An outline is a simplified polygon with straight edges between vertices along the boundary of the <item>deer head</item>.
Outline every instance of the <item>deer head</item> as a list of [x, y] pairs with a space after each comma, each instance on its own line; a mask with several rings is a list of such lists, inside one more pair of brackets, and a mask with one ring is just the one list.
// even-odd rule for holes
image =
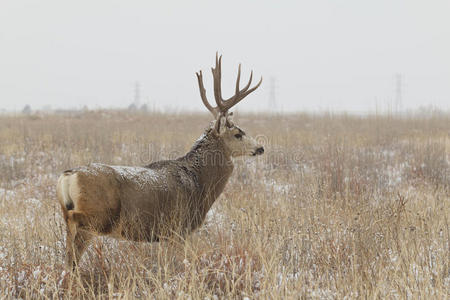
[[244, 88], [240, 89], [240, 84], [241, 66], [239, 63], [235, 93], [232, 97], [224, 100], [222, 96], [221, 85], [221, 66], [222, 56], [216, 53], [216, 61], [215, 68], [212, 68], [214, 87], [214, 93], [215, 101], [217, 106], [213, 107], [208, 101], [203, 83], [202, 71], [196, 73], [198, 81], [201, 99], [206, 108], [211, 112], [215, 119], [213, 130], [217, 138], [221, 139], [233, 157], [245, 155], [250, 155], [252, 156], [264, 154], [264, 148], [253, 138], [247, 135], [243, 130], [233, 123], [232, 118], [233, 113], [228, 111], [234, 106], [259, 87], [262, 82], [262, 77], [254, 87], [250, 88], [254, 71], [251, 71], [250, 78], [247, 84]]

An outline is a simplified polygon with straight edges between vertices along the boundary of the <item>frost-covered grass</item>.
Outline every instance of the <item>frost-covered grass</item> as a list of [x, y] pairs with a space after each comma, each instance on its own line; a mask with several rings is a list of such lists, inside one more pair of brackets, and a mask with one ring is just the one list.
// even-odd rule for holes
[[214, 205], [202, 227], [183, 242], [177, 240], [151, 244], [126, 242], [103, 238], [97, 238], [83, 259], [78, 273], [71, 275], [64, 272], [64, 250], [65, 228], [55, 196], [55, 184], [60, 171], [91, 162], [121, 165], [143, 165], [155, 160], [177, 157], [187, 151], [210, 121], [207, 115], [173, 115], [155, 114], [137, 115], [107, 111], [72, 115], [26, 116], [0, 116], [0, 298], [110, 298], [114, 299], [147, 298], [213, 299], [224, 298], [317, 298], [324, 299], [381, 298], [400, 298], [445, 299], [450, 289], [449, 243], [450, 189], [450, 116], [410, 117], [375, 116], [359, 117], [340, 115], [237, 116], [236, 123], [265, 143], [266, 153], [262, 157], [237, 160], [234, 173], [224, 193]]

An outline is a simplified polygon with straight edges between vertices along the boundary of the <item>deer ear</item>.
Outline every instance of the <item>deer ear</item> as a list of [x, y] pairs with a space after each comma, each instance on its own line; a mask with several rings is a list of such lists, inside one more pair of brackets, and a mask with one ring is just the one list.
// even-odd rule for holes
[[226, 121], [227, 123], [226, 117], [221, 114], [220, 114], [215, 123], [214, 128], [216, 134], [220, 136], [221, 135], [225, 132], [226, 128]]

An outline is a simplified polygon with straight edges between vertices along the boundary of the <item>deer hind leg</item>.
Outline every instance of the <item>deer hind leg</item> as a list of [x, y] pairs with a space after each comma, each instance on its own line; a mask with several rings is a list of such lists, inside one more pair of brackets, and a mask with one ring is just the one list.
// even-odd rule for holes
[[75, 270], [79, 263], [84, 252], [93, 238], [93, 234], [87, 230], [83, 228], [82, 224], [84, 219], [86, 218], [84, 214], [78, 212], [70, 211], [68, 212], [67, 225], [66, 252], [66, 262], [69, 269]]

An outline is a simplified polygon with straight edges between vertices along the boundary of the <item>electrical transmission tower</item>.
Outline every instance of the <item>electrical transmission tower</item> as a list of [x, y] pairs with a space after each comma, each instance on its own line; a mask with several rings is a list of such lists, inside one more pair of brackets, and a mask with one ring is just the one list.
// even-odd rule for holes
[[398, 73], [395, 76], [395, 112], [398, 113], [401, 111], [402, 107], [402, 74]]
[[137, 80], [135, 84], [134, 97], [134, 104], [137, 110], [138, 109], [139, 109], [141, 101], [141, 97], [140, 84]]
[[271, 113], [272, 112], [276, 112], [277, 108], [276, 99], [276, 78], [271, 76], [270, 81], [269, 100], [268, 107]]

